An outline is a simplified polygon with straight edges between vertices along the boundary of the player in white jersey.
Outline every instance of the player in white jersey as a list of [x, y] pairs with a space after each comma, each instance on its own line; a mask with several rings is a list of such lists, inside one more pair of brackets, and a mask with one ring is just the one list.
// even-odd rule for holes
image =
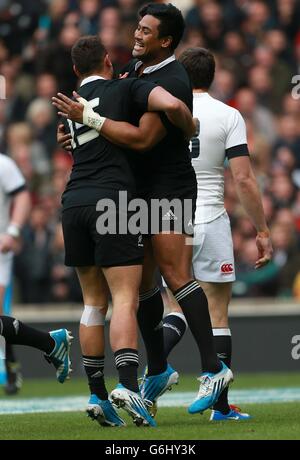
[[[190, 146], [193, 164], [197, 177], [198, 189], [194, 234], [193, 263], [194, 273], [208, 299], [216, 351], [227, 366], [231, 368], [231, 334], [228, 323], [228, 306], [231, 299], [232, 283], [235, 279], [235, 270], [232, 238], [229, 218], [224, 207], [224, 161], [228, 159], [239, 199], [257, 231], [256, 242], [259, 255], [254, 268], [263, 267], [272, 257], [272, 246], [263, 210], [260, 193], [252, 170], [248, 151], [245, 122], [237, 110], [213, 98], [208, 92], [215, 74], [215, 63], [213, 55], [207, 50], [200, 48], [185, 50], [179, 59], [186, 69], [191, 79], [193, 87], [193, 114], [199, 121], [199, 135], [192, 139]], [[172, 312], [164, 318], [165, 351], [167, 356], [181, 338], [186, 328], [186, 322], [181, 310], [174, 297], [168, 292]], [[228, 405], [228, 392], [226, 388], [213, 408], [211, 420], [244, 420], [251, 417], [247, 414], [242, 414], [236, 407]]]
[[[26, 188], [26, 183], [20, 171], [14, 162], [7, 156], [0, 153], [0, 331], [1, 347], [0, 352], [5, 352], [6, 359], [7, 383], [5, 387], [6, 394], [15, 394], [21, 387], [21, 376], [18, 364], [15, 359], [12, 347], [13, 344], [29, 345], [45, 352], [47, 360], [56, 366], [58, 379], [62, 384], [68, 375], [70, 370], [69, 348], [70, 344], [70, 334], [64, 329], [47, 333], [30, 327], [11, 317], [3, 315], [3, 306], [5, 291], [10, 282], [11, 278], [13, 255], [20, 245], [20, 231], [30, 214], [31, 204], [30, 195]], [[5, 350], [2, 350], [3, 342], [4, 337]]]

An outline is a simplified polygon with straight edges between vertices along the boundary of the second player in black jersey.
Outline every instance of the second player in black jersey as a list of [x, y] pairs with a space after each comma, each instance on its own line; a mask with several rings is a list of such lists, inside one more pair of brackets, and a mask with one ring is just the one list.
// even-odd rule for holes
[[[137, 185], [139, 194], [148, 198], [172, 198], [189, 195], [194, 198], [196, 191], [196, 178], [191, 163], [188, 145], [189, 140], [184, 137], [183, 133], [171, 124], [164, 114], [161, 114], [161, 120], [166, 130], [166, 134], [162, 140], [149, 152], [145, 152], [142, 158], [136, 155], [135, 159], [138, 165], [138, 181]], [[185, 102], [192, 112], [192, 91], [189, 78], [183, 66], [176, 60], [174, 54], [157, 65], [142, 68], [142, 62], [136, 59], [133, 60], [126, 69], [128, 73], [128, 77], [139, 77], [139, 80], [154, 83], [161, 86], [176, 97]]]
[[[192, 251], [192, 241], [187, 239], [183, 232], [170, 232], [166, 234], [160, 230], [147, 240], [138, 314], [139, 324], [147, 351], [148, 367], [141, 390], [143, 397], [153, 402], [171, 385], [177, 382], [178, 374], [167, 362], [164, 352], [163, 332], [160, 326], [164, 309], [163, 301], [155, 280], [155, 269], [157, 264], [167, 284], [181, 307], [200, 352], [198, 367], [202, 365], [203, 377], [199, 391], [199, 407], [204, 410], [213, 405], [223, 388], [228, 385], [231, 377], [231, 371], [220, 361], [215, 352], [207, 299], [203, 291], [191, 273]], [[184, 22], [180, 11], [172, 5], [151, 3], [141, 8], [139, 24], [135, 32], [135, 44], [133, 50], [133, 57], [140, 61], [139, 68], [135, 68], [141, 80], [152, 73], [153, 82], [156, 72], [165, 72], [165, 78], [174, 60], [174, 52], [182, 37], [184, 29]], [[158, 196], [172, 198], [187, 199], [195, 204], [196, 198], [196, 178], [188, 159], [187, 143], [181, 142], [182, 149], [177, 151], [177, 143], [168, 151], [160, 150], [159, 155], [155, 153], [155, 149], [149, 151], [149, 178], [146, 167], [142, 175], [145, 182], [141, 191], [148, 200]], [[107, 119], [100, 130], [103, 136], [115, 143], [123, 145], [129, 137], [129, 126], [118, 127], [117, 133]], [[151, 121], [150, 129], [144, 130], [149, 136], [154, 129], [160, 133], [161, 139], [167, 136], [174, 136], [173, 127], [168, 127], [161, 118]], [[174, 74], [169, 83], [177, 91], [177, 86], [184, 88], [183, 101], [192, 101], [191, 84], [180, 83]], [[161, 219], [176, 219], [171, 209]], [[207, 373], [209, 373], [210, 383], [209, 387], [205, 387]], [[142, 116], [144, 126], [147, 122], [148, 113]], [[179, 157], [183, 164], [175, 166]], [[174, 148], [174, 166], [172, 162], [172, 152]], [[150, 158], [152, 152], [156, 161]], [[217, 386], [218, 392], [212, 391]], [[164, 85], [162, 77], [160, 84]]]

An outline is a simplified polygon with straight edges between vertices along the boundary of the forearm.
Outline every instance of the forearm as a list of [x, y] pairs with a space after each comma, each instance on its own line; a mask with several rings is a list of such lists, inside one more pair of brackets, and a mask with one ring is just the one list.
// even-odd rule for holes
[[112, 143], [121, 147], [125, 147], [129, 149], [138, 150], [142, 149], [144, 139], [141, 130], [137, 127], [126, 122], [122, 122], [106, 119], [102, 126], [101, 130], [99, 131], [102, 136]]
[[180, 101], [177, 108], [168, 110], [165, 112], [170, 122], [182, 130], [187, 138], [191, 138], [195, 132], [195, 127], [191, 113], [185, 104]]
[[107, 140], [120, 147], [125, 147], [129, 149], [138, 150], [142, 149], [144, 140], [144, 136], [142, 130], [138, 127], [126, 122], [112, 120], [102, 116], [95, 112], [87, 105], [84, 108], [82, 116], [82, 120], [84, 124], [97, 131]]
[[10, 223], [17, 226], [18, 228], [22, 228], [25, 223], [29, 217], [30, 212], [31, 208], [31, 201], [29, 192], [25, 190], [19, 193], [14, 197], [13, 202], [12, 212], [11, 214]]
[[180, 100], [173, 96], [162, 88], [160, 87], [155, 87], [151, 92], [149, 96], [148, 103], [148, 111], [160, 111], [165, 112], [170, 122], [179, 128], [184, 131], [184, 132], [187, 137], [192, 137], [195, 131], [192, 115], [190, 111], [186, 105]]
[[236, 181], [236, 188], [239, 199], [241, 203], [255, 227], [258, 233], [263, 232], [269, 233], [268, 228], [264, 214], [261, 198], [260, 192], [255, 178], [252, 172], [248, 177]]

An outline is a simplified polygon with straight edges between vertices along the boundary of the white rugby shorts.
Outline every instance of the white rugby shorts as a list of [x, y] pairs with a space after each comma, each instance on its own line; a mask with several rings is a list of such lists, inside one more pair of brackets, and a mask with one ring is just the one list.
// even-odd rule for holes
[[193, 256], [193, 269], [195, 278], [204, 282], [214, 282], [219, 283], [235, 281], [235, 269], [232, 236], [230, 222], [227, 212], [209, 223], [195, 224], [194, 229]]

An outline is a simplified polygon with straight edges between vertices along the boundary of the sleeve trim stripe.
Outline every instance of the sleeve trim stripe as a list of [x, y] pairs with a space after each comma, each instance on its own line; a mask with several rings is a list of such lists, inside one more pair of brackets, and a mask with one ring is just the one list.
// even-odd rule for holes
[[226, 157], [229, 159], [241, 156], [249, 156], [249, 152], [247, 144], [240, 144], [226, 149]]
[[21, 186], [16, 189], [13, 190], [8, 193], [7, 194], [7, 195], [12, 196], [13, 196], [23, 191], [27, 190], [27, 186], [25, 184]]

